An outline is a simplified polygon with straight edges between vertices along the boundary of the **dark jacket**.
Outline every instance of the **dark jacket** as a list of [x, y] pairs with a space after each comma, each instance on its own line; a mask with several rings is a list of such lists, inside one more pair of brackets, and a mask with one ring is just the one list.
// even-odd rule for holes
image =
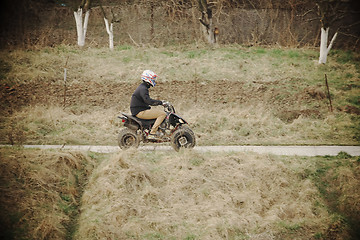
[[131, 112], [132, 115], [135, 116], [140, 112], [151, 108], [150, 105], [153, 106], [161, 105], [163, 101], [151, 99], [149, 95], [149, 87], [150, 87], [147, 83], [143, 82], [137, 88], [133, 94], [131, 98], [130, 108]]

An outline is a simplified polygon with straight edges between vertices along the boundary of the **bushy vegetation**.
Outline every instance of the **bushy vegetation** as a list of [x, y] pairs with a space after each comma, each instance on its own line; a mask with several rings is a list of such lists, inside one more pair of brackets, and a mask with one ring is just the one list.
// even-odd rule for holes
[[[303, 0], [294, 2], [293, 0], [244, 0], [240, 1], [226, 0], [217, 1], [207, 1], [212, 10], [213, 23], [220, 31], [218, 42], [222, 44], [234, 43], [252, 46], [262, 44], [276, 46], [300, 47], [309, 46], [319, 46], [319, 40], [320, 29], [324, 21], [331, 21], [329, 38], [337, 31], [339, 31], [334, 47], [356, 51], [360, 49], [358, 20], [359, 4], [357, 0], [347, 1], [321, 1]], [[185, 44], [203, 41], [203, 34], [199, 20], [202, 15], [198, 0], [184, 0], [178, 1], [158, 0], [114, 1], [104, 0], [100, 1], [92, 0], [90, 5], [92, 6], [86, 38], [86, 47], [105, 47], [109, 45], [109, 41], [104, 24], [104, 14], [98, 5], [101, 1], [107, 17], [114, 22], [114, 37], [115, 45], [128, 44], [139, 46], [166, 46], [174, 44]], [[65, 0], [18, 0], [19, 9], [11, 0], [3, 0], [0, 17], [3, 26], [0, 38], [0, 47], [23, 47], [27, 49], [33, 49], [62, 44], [76, 44], [77, 36], [75, 26], [74, 13], [83, 1]], [[325, 8], [326, 19], [322, 19], [318, 7]]]

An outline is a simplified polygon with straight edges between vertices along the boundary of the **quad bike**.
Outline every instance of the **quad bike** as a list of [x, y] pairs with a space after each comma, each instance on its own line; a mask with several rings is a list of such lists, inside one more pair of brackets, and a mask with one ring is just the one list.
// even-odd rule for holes
[[181, 148], [194, 148], [196, 141], [194, 132], [188, 127], [187, 123], [183, 118], [176, 114], [173, 105], [166, 101], [163, 105], [166, 113], [166, 117], [159, 127], [157, 137], [156, 139], [148, 139], [149, 134], [152, 127], [156, 119], [147, 120], [138, 118], [129, 114], [123, 113], [119, 117], [124, 124], [124, 128], [121, 129], [118, 136], [118, 144], [121, 149], [126, 149], [132, 147], [137, 148], [142, 140], [145, 144], [150, 142], [154, 143], [171, 142], [172, 147], [177, 151]]

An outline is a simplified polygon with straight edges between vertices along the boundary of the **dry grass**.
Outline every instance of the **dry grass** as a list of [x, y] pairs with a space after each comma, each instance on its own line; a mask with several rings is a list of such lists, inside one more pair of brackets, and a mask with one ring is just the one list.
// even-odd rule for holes
[[12, 143], [19, 144], [46, 144], [50, 143], [55, 144], [96, 144], [100, 145], [107, 144], [111, 144], [114, 137], [114, 132], [116, 132], [116, 116], [117, 112], [114, 108], [104, 109], [99, 109], [89, 112], [85, 112], [81, 114], [75, 114], [71, 111], [59, 106], [53, 106], [35, 105], [21, 110], [12, 115], [11, 119], [2, 131], [2, 139], [6, 141], [4, 138], [11, 142], [9, 139], [13, 139]]
[[94, 161], [85, 154], [80, 153], [60, 152], [50, 152], [35, 150], [25, 150], [7, 149], [1, 148], [0, 151], [1, 160], [0, 165], [0, 179], [1, 231], [0, 235], [1, 239], [66, 239], [69, 233], [70, 224], [74, 213], [78, 205], [84, 181], [91, 171], [94, 166]]
[[[278, 113], [273, 107], [266, 104], [251, 104], [222, 103], [208, 104], [204, 103], [190, 104], [181, 99], [177, 106], [178, 113], [186, 119], [196, 134], [198, 145], [228, 145], [261, 144], [270, 145], [277, 144], [281, 145], [286, 144], [357, 144], [357, 140], [353, 137], [356, 133], [353, 127], [353, 116], [346, 114], [334, 114], [308, 111], [286, 111]], [[4, 122], [5, 126], [0, 130], [2, 142], [14, 144], [72, 144], [115, 145], [117, 132], [121, 125], [117, 117], [119, 113], [119, 108], [111, 107], [104, 109], [95, 108], [91, 110], [85, 108], [81, 109], [71, 108], [65, 109], [59, 106], [34, 105], [16, 112]], [[121, 111], [128, 112], [127, 107], [123, 106]]]
[[[249, 48], [237, 45], [210, 47], [198, 45], [156, 48], [136, 48], [129, 46], [120, 46], [112, 52], [107, 49], [83, 49], [63, 45], [52, 48], [47, 48], [37, 51], [14, 51], [1, 53], [1, 76], [3, 76], [2, 103], [5, 108], [0, 120], [1, 143], [74, 144], [116, 144], [116, 116], [119, 111], [129, 111], [129, 103], [131, 95], [139, 81], [139, 75], [143, 69], [150, 68], [160, 75], [158, 87], [152, 89], [151, 97], [170, 100], [190, 124], [198, 136], [200, 145], [251, 144], [335, 144], [356, 145], [360, 142], [359, 69], [358, 53], [332, 51], [327, 65], [317, 65], [317, 50], [312, 49], [268, 48], [257, 47]], [[62, 110], [64, 86], [63, 81], [63, 68], [68, 57], [67, 96], [66, 109]], [[328, 76], [334, 112], [329, 113], [324, 82], [324, 73]]]
[[338, 123], [338, 117], [331, 114], [321, 114], [321, 116], [303, 113], [301, 115], [299, 111], [294, 111], [296, 118], [291, 120], [290, 122], [279, 119], [274, 113], [268, 105], [245, 104], [243, 105], [235, 105], [225, 108], [222, 106], [203, 107], [212, 111], [200, 111], [197, 109], [192, 109], [184, 110], [184, 116], [191, 124], [195, 130], [199, 139], [198, 143], [201, 145], [250, 144], [274, 145], [299, 144], [299, 145], [306, 144], [312, 145], [313, 144], [356, 144], [356, 140], [349, 138], [344, 138], [344, 136], [351, 136], [352, 132], [349, 128], [352, 124], [351, 116], [342, 115], [342, 121]]
[[10, 52], [3, 49], [1, 56], [2, 64], [9, 64], [10, 70], [6, 76], [7, 80], [20, 83], [32, 80], [55, 81], [61, 81], [64, 66], [68, 58], [68, 81], [130, 81], [138, 81], [139, 72], [146, 68], [153, 69], [161, 76], [160, 81], [170, 82], [176, 80], [187, 81], [191, 80], [196, 76], [201, 80], [211, 81], [224, 80], [247, 82], [260, 81], [271, 82], [296, 78], [301, 78], [306, 83], [322, 83], [326, 72], [332, 81], [347, 76], [346, 82], [350, 80], [356, 80], [358, 72], [357, 67], [357, 54], [339, 51], [331, 52], [328, 64], [324, 66], [316, 64], [318, 55], [317, 49], [266, 48], [260, 47], [249, 48], [238, 45], [219, 46], [212, 48], [202, 45], [186, 45], [173, 47], [153, 48], [136, 48], [132, 46], [119, 46], [114, 52], [104, 48], [95, 48], [81, 49], [65, 45], [61, 45], [53, 48], [46, 48], [36, 51], [29, 51], [15, 50]]
[[1, 239], [183, 239], [356, 239], [359, 220], [359, 160], [344, 153], [334, 157], [317, 157], [311, 158], [285, 157], [247, 153], [198, 153], [193, 151], [169, 152], [139, 152], [134, 149], [107, 156], [72, 152], [29, 150], [1, 148], [0, 153], [0, 169]]
[[330, 223], [329, 214], [326, 210], [315, 186], [309, 179], [303, 179], [292, 168], [298, 169], [302, 162], [292, 158], [294, 162], [285, 164], [277, 158], [252, 154], [200, 154], [186, 150], [181, 155], [164, 153], [143, 153], [128, 151], [113, 156], [104, 162], [94, 171], [82, 199], [82, 212], [79, 222], [80, 227], [75, 239], [252, 239], [308, 239], [325, 232]]
[[[358, 227], [360, 222], [359, 212], [360, 192], [358, 187], [360, 183], [360, 166], [359, 168], [360, 158], [354, 158], [343, 152], [340, 152], [337, 157], [321, 159], [315, 162], [317, 171], [312, 173], [312, 178], [316, 184], [321, 194], [326, 201], [328, 208], [336, 214], [333, 218], [333, 222], [329, 228], [328, 235], [324, 237], [335, 239], [340, 239], [333, 236], [339, 233], [343, 233], [343, 239], [358, 239], [360, 236], [360, 232]], [[346, 222], [348, 226], [344, 226], [343, 222]]]

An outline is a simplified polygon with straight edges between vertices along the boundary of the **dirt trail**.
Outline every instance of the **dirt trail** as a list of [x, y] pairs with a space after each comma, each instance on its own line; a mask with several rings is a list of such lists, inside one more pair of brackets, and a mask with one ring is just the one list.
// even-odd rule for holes
[[[336, 156], [341, 152], [345, 152], [353, 156], [360, 156], [360, 146], [198, 146], [193, 149], [200, 152], [254, 152], [264, 154], [284, 155], [311, 156]], [[102, 153], [108, 153], [117, 152], [121, 151], [118, 146], [100, 146], [78, 145], [74, 146], [68, 145], [63, 146], [59, 145], [24, 145], [25, 148], [55, 149], [64, 149], [79, 150], [95, 152]], [[145, 151], [170, 151], [174, 150], [169, 146], [163, 145], [147, 145], [139, 148], [140, 150]]]

